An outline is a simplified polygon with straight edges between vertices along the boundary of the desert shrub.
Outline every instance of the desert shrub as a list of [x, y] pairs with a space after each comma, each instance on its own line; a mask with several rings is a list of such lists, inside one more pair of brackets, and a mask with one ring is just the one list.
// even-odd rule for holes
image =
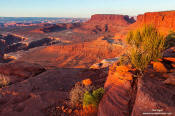
[[103, 96], [104, 92], [104, 89], [103, 88], [99, 88], [99, 89], [94, 90], [91, 92], [87, 91], [84, 95], [83, 102], [83, 106], [93, 105], [94, 106], [98, 106], [98, 105], [100, 101]]
[[171, 31], [166, 38], [166, 48], [171, 48], [169, 47], [175, 46], [175, 32], [173, 32]]
[[84, 95], [87, 91], [92, 91], [94, 87], [90, 85], [88, 86], [83, 85], [83, 84], [79, 82], [75, 84], [74, 88], [72, 88], [72, 90], [70, 92], [70, 103], [72, 106], [73, 107], [74, 107], [83, 103], [83, 99]]
[[160, 58], [162, 57], [162, 53], [165, 48], [165, 40], [164, 36], [161, 35], [155, 27], [151, 25], [146, 25], [148, 26], [144, 26], [142, 29], [134, 30], [136, 31], [131, 31], [128, 35], [126, 40], [127, 42], [130, 46], [131, 47], [129, 53], [129, 57], [132, 65], [136, 68], [142, 72], [152, 60], [155, 61]]
[[9, 80], [8, 76], [6, 76], [2, 74], [0, 74], [0, 88], [7, 86], [9, 84]]

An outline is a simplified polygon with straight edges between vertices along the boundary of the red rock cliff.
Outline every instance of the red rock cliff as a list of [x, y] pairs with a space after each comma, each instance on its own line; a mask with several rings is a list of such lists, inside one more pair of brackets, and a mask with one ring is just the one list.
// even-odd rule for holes
[[83, 31], [87, 32], [87, 31], [96, 33], [113, 32], [119, 32], [125, 27], [126, 27], [131, 24], [135, 22], [134, 18], [130, 18], [129, 16], [125, 15], [120, 15], [104, 14], [98, 14], [91, 16], [91, 19], [85, 23], [84, 24], [83, 23], [81, 27], [82, 28], [75, 30], [79, 32]]
[[149, 12], [142, 15], [140, 15], [137, 17], [137, 21], [136, 24], [140, 26], [140, 25], [151, 24], [155, 25], [160, 31], [162, 31], [167, 32], [171, 30], [175, 30], [175, 11], [166, 11], [164, 12]]

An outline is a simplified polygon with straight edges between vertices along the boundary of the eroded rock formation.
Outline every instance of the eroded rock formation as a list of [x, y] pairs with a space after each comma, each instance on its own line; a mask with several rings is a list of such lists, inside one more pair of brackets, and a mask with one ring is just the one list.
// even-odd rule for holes
[[97, 33], [112, 32], [112, 33], [114, 32], [118, 32], [125, 27], [126, 27], [131, 24], [135, 22], [134, 18], [130, 17], [126, 15], [113, 15], [97, 14], [90, 17], [92, 18], [88, 21], [82, 24], [80, 28], [77, 28], [73, 31], [77, 32], [92, 33]]

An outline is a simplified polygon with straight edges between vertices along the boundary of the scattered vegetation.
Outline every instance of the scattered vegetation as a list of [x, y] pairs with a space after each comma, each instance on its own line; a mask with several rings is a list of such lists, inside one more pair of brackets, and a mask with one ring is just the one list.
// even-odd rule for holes
[[84, 107], [89, 105], [97, 107], [95, 106], [99, 106], [98, 105], [104, 93], [104, 89], [103, 88], [95, 89], [95, 88], [91, 83], [89, 79], [85, 79], [87, 80], [83, 80], [80, 84], [80, 82], [76, 83], [74, 88], [71, 90], [70, 95], [70, 105], [71, 103], [72, 107], [81, 106], [83, 105]]
[[0, 88], [7, 86], [9, 84], [9, 80], [8, 76], [6, 76], [2, 74], [0, 74]]
[[89, 105], [96, 106], [97, 107], [100, 101], [103, 96], [104, 92], [104, 89], [102, 88], [98, 88], [100, 89], [93, 90], [93, 92], [91, 92], [87, 91], [84, 95], [83, 102], [83, 106], [88, 106]]
[[94, 87], [90, 85], [88, 86], [83, 85], [82, 83], [78, 82], [77, 84], [76, 82], [74, 89], [73, 87], [70, 93], [70, 104], [74, 107], [83, 103], [84, 94], [88, 91], [92, 91], [94, 88]]
[[165, 48], [165, 39], [163, 35], [161, 35], [155, 27], [151, 25], [148, 25], [140, 29], [133, 31], [131, 31], [128, 35], [126, 41], [127, 39], [127, 42], [130, 46], [131, 47], [129, 52], [128, 55], [131, 63], [134, 67], [142, 72], [152, 60], [155, 61], [160, 58], [161, 58], [163, 54], [162, 53]]

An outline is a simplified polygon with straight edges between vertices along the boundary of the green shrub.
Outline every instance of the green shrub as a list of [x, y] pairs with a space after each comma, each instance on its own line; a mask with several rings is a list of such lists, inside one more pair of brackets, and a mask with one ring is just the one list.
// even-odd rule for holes
[[161, 35], [156, 28], [151, 25], [148, 25], [144, 27], [141, 29], [137, 29], [139, 30], [132, 31], [128, 34], [127, 39], [126, 38], [128, 44], [129, 44], [131, 48], [130, 47], [129, 57], [132, 65], [136, 68], [142, 72], [152, 60], [156, 61], [157, 59], [161, 58], [163, 54], [162, 53], [165, 48], [165, 40], [164, 36]]
[[91, 92], [87, 91], [84, 95], [83, 102], [83, 106], [93, 105], [94, 106], [98, 106], [98, 105], [100, 101], [103, 96], [104, 92], [104, 89], [102, 88], [98, 88], [100, 89], [93, 90], [93, 92]]
[[74, 88], [72, 88], [72, 90], [70, 92], [70, 104], [74, 107], [77, 105], [79, 105], [83, 103], [83, 99], [84, 95], [87, 91], [92, 91], [94, 87], [92, 86], [85, 86], [81, 83], [79, 82], [77, 83], [76, 83]]

